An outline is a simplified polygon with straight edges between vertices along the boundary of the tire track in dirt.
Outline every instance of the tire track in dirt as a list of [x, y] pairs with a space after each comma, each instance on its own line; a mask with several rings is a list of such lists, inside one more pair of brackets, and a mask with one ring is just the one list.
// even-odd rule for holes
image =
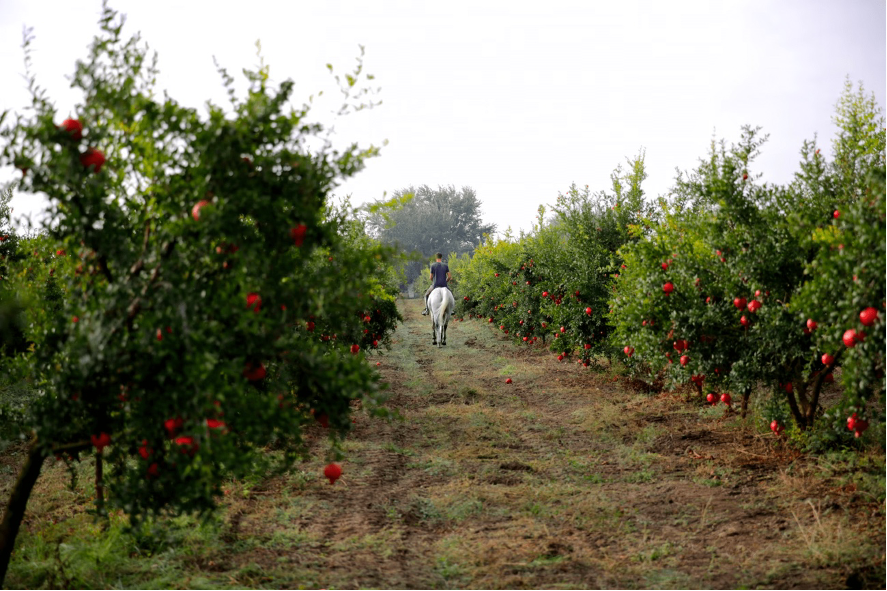
[[[397, 551], [389, 558], [399, 565], [399, 571], [394, 580], [390, 577], [397, 569], [387, 564], [384, 577], [378, 565], [364, 565], [370, 570], [363, 573], [359, 586], [381, 587], [398, 586], [416, 586], [416, 582], [427, 578], [427, 572], [416, 572], [416, 565], [425, 563], [419, 553], [413, 539], [429, 536], [420, 528], [410, 527], [411, 517], [409, 513], [409, 500], [415, 493], [429, 485], [434, 479], [418, 477], [413, 474], [406, 480], [408, 457], [404, 452], [415, 446], [419, 432], [406, 421], [383, 421], [373, 420], [365, 427], [356, 429], [350, 438], [385, 443], [390, 449], [367, 449], [360, 452], [367, 477], [361, 478], [342, 477], [341, 487], [325, 487], [315, 495], [335, 508], [335, 517], [323, 521], [320, 536], [327, 541], [325, 545], [327, 550], [349, 538], [395, 529], [398, 540]], [[392, 394], [387, 403], [390, 409], [416, 409], [443, 402], [448, 402], [450, 398], [438, 382], [431, 395], [418, 399], [405, 394], [403, 385], [407, 378], [403, 369], [386, 364], [382, 371], [383, 377], [390, 385]], [[430, 344], [430, 331], [423, 331], [414, 325], [401, 325], [397, 334], [401, 336], [399, 345], [409, 350], [420, 368], [431, 367], [434, 348]], [[406, 509], [406, 527], [393, 527], [388, 510]], [[337, 569], [336, 556], [331, 554], [327, 564], [330, 569]]]

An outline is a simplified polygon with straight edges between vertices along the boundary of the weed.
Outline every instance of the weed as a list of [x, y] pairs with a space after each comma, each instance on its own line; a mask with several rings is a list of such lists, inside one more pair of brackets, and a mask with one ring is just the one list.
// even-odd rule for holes
[[681, 549], [676, 549], [670, 542], [666, 542], [649, 550], [636, 555], [632, 559], [638, 562], [653, 562], [672, 555]]
[[474, 404], [480, 400], [482, 396], [475, 388], [471, 387], [463, 387], [458, 388], [457, 397], [461, 399], [464, 404]]
[[634, 472], [630, 473], [623, 478], [625, 482], [633, 483], [637, 483], [648, 482], [652, 481], [654, 477], [654, 473], [650, 470], [641, 470]]
[[649, 588], [664, 589], [690, 589], [694, 582], [692, 578], [685, 573], [671, 568], [665, 569], [658, 569], [646, 570], [644, 573], [645, 586]]
[[550, 429], [545, 432], [543, 436], [550, 441], [556, 441], [560, 439], [565, 435], [566, 431], [564, 428], [559, 426], [553, 429]]
[[638, 431], [634, 441], [637, 445], [645, 447], [652, 443], [661, 432], [661, 429], [655, 425], [647, 425]]
[[[841, 565], [861, 565], [875, 548], [871, 540], [859, 535], [845, 515], [824, 515], [821, 506], [817, 507], [809, 498], [805, 505], [797, 509], [792, 508], [791, 512], [797, 527], [798, 533], [807, 555], [817, 566], [826, 567]], [[808, 509], [812, 519], [804, 519], [804, 509]]]
[[267, 547], [288, 550], [296, 549], [306, 544], [311, 543], [315, 538], [306, 532], [296, 529], [282, 529], [274, 532], [266, 545]]
[[407, 469], [420, 469], [433, 476], [452, 476], [455, 472], [455, 465], [453, 461], [438, 457], [432, 457], [421, 461], [407, 464]]
[[420, 521], [428, 523], [433, 523], [438, 522], [444, 519], [444, 514], [431, 499], [423, 497], [413, 497], [409, 503], [410, 512], [417, 516]]
[[455, 522], [459, 522], [473, 516], [481, 514], [484, 509], [484, 503], [480, 500], [476, 498], [469, 498], [460, 500], [446, 508], [446, 518]]
[[369, 552], [380, 558], [384, 559], [393, 555], [400, 543], [400, 536], [399, 531], [389, 528], [377, 533], [351, 536], [330, 546], [331, 551], [347, 553], [362, 552]]
[[390, 441], [383, 444], [382, 449], [389, 452], [409, 457], [417, 455], [411, 450], [401, 447]]
[[447, 581], [456, 578], [461, 577], [465, 572], [464, 568], [459, 563], [453, 562], [447, 557], [438, 557], [435, 562], [434, 570], [437, 573]]
[[728, 482], [733, 474], [731, 469], [716, 465], [711, 462], [707, 462], [697, 466], [695, 471], [691, 478], [693, 482], [702, 486], [711, 487], [716, 487], [721, 486]]
[[566, 556], [560, 555], [544, 555], [536, 558], [527, 565], [532, 568], [544, 567], [558, 564], [570, 559]]

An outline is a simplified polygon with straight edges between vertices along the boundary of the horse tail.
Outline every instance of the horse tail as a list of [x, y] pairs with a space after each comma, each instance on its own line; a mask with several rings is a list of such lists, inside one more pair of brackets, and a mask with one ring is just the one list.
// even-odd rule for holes
[[442, 293], [442, 300], [438, 309], [438, 326], [442, 328], [448, 316], [449, 312], [448, 298], [446, 293]]

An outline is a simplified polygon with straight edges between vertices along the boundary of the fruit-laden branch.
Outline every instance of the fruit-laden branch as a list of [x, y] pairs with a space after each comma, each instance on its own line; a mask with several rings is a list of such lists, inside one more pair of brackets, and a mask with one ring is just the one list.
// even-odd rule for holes
[[[791, 412], [797, 424], [802, 430], [806, 430], [813, 425], [818, 407], [822, 386], [827, 376], [832, 373], [845, 349], [840, 349], [835, 354], [831, 363], [810, 382], [795, 380], [799, 387], [785, 390]], [[799, 362], [794, 362], [789, 375], [796, 375], [798, 368]], [[811, 398], [807, 398], [807, 388], [812, 386]]]

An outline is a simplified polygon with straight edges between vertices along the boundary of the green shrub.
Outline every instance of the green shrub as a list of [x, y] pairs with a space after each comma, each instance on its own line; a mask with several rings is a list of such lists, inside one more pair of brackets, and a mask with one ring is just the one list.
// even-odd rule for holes
[[[47, 194], [51, 204], [45, 235], [35, 238], [34, 251], [7, 263], [10, 287], [21, 298], [27, 317], [25, 337], [34, 347], [0, 359], [0, 373], [16, 383], [26, 379], [42, 393], [30, 404], [27, 428], [35, 431], [32, 458], [61, 454], [72, 462], [82, 453], [95, 453], [109, 465], [103, 476], [109, 503], [137, 520], [161, 512], [204, 512], [214, 508], [222, 480], [273, 462], [283, 469], [306, 452], [301, 432], [316, 419], [329, 425], [333, 440], [348, 431], [353, 400], [361, 400], [369, 411], [383, 416], [384, 385], [366, 357], [387, 343], [398, 319], [391, 250], [368, 238], [354, 209], [328, 203], [334, 185], [362, 169], [377, 148], [309, 151], [323, 128], [307, 121], [308, 107], [290, 109], [293, 81], [271, 88], [267, 66], [245, 72], [250, 86], [246, 99], [237, 99], [225, 69], [219, 71], [233, 103], [230, 112], [210, 103], [207, 117], [155, 92], [156, 64], [138, 38], [122, 38], [122, 20], [106, 7], [88, 59], [78, 62], [72, 85], [83, 92], [83, 101], [74, 108], [79, 126], [57, 113], [31, 76], [32, 115], [16, 117], [1, 129], [0, 163], [23, 168], [22, 191]], [[359, 87], [343, 81], [347, 105], [358, 108]], [[283, 452], [272, 457], [264, 451], [272, 443]], [[361, 64], [345, 80], [361, 80]], [[108, 511], [99, 494], [97, 512]], [[335, 446], [328, 458], [341, 457]]]

